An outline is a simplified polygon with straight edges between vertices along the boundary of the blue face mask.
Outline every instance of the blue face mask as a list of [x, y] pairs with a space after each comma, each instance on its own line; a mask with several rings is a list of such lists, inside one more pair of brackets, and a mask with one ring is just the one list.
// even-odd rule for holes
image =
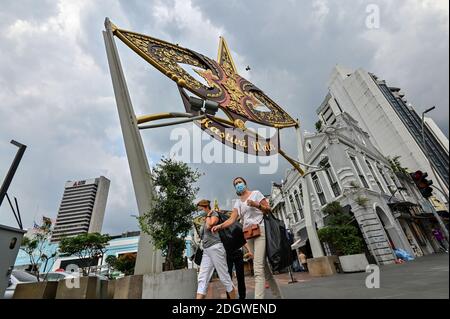
[[246, 187], [247, 186], [243, 183], [241, 182], [235, 185], [236, 192], [239, 196], [240, 195], [245, 191]]

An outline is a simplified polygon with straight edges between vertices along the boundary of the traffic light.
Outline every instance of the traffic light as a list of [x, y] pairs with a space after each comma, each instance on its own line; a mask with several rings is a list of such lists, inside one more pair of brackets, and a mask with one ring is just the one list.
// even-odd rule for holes
[[411, 176], [416, 185], [420, 191], [424, 198], [428, 198], [432, 196], [432, 192], [433, 190], [431, 186], [433, 183], [433, 181], [427, 179], [428, 175], [425, 171], [425, 173], [421, 171], [415, 171], [417, 172], [411, 174]]

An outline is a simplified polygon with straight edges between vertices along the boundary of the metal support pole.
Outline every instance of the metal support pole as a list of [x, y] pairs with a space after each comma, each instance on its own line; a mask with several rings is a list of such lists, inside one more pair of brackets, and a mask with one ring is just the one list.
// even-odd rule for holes
[[[127, 87], [116, 45], [114, 39], [111, 22], [106, 18], [105, 25], [106, 29], [103, 33], [111, 76], [122, 132], [133, 184], [135, 195], [140, 217], [151, 210], [152, 206], [152, 199], [154, 195], [154, 190], [149, 166], [145, 152], [141, 136], [138, 129], [137, 122]], [[135, 269], [135, 275], [151, 273], [158, 273], [162, 271], [162, 263], [161, 252], [154, 247], [151, 237], [145, 233], [141, 232], [138, 246], [138, 250]]]
[[292, 268], [291, 264], [288, 268], [290, 275], [291, 279], [292, 280], [287, 283], [290, 284], [296, 283], [298, 282], [293, 276], [292, 271], [291, 267]]
[[[303, 192], [304, 213], [305, 219], [305, 224], [312, 253], [314, 258], [323, 257], [324, 253], [318, 236], [315, 224], [315, 220], [313, 220], [313, 213], [308, 185], [308, 181], [305, 179], [310, 177], [309, 176], [303, 177], [302, 175], [301, 180], [301, 184]], [[303, 140], [303, 135], [301, 131], [300, 125], [295, 127], [296, 130], [299, 162], [304, 163], [305, 161], [304, 155]]]

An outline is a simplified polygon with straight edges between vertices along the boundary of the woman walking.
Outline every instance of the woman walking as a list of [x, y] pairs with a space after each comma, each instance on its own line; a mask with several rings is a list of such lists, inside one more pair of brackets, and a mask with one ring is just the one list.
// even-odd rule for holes
[[200, 233], [203, 249], [203, 253], [198, 279], [197, 299], [204, 299], [207, 293], [208, 286], [215, 268], [220, 280], [224, 286], [230, 299], [236, 299], [236, 290], [229, 275], [225, 248], [222, 243], [219, 234], [211, 232], [211, 228], [218, 223], [219, 220], [217, 212], [211, 210], [210, 201], [208, 200], [202, 200], [197, 204], [197, 208], [202, 210], [206, 214], [204, 223], [201, 228]]
[[265, 291], [265, 282], [267, 280], [275, 298], [281, 298], [281, 292], [271, 272], [266, 260], [266, 240], [264, 226], [264, 215], [271, 212], [270, 206], [267, 200], [260, 191], [250, 191], [244, 178], [240, 177], [236, 177], [233, 181], [233, 185], [239, 198], [236, 203], [231, 214], [230, 218], [223, 223], [212, 227], [212, 232], [216, 233], [220, 230], [228, 227], [240, 218], [243, 224], [244, 233], [246, 237], [250, 250], [253, 255], [253, 263], [255, 283], [255, 299], [263, 299]]

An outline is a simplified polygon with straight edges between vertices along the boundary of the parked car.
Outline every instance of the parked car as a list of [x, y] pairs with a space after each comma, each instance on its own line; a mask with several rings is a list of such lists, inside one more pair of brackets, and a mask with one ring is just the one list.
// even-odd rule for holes
[[59, 272], [54, 272], [44, 273], [40, 274], [40, 278], [43, 280], [52, 281], [58, 281], [64, 279], [72, 278], [77, 275], [75, 275], [70, 273], [57, 271]]
[[7, 289], [6, 289], [4, 297], [6, 299], [11, 299], [13, 296], [17, 284], [23, 283], [38, 282], [37, 277], [25, 271], [21, 270], [13, 270], [10, 276]]
[[104, 275], [100, 274], [97, 274], [91, 273], [87, 275], [91, 277], [96, 277], [100, 279], [101, 280], [108, 280], [108, 277]]
[[[41, 280], [53, 281], [57, 281], [65, 279], [68, 279], [76, 277], [80, 277], [80, 274], [76, 273], [71, 273], [60, 271], [53, 271], [55, 272], [50, 272], [47, 274], [44, 273], [40, 275]], [[106, 276], [98, 274], [91, 273], [87, 276], [93, 277], [97, 277], [101, 280], [109, 280]]]

